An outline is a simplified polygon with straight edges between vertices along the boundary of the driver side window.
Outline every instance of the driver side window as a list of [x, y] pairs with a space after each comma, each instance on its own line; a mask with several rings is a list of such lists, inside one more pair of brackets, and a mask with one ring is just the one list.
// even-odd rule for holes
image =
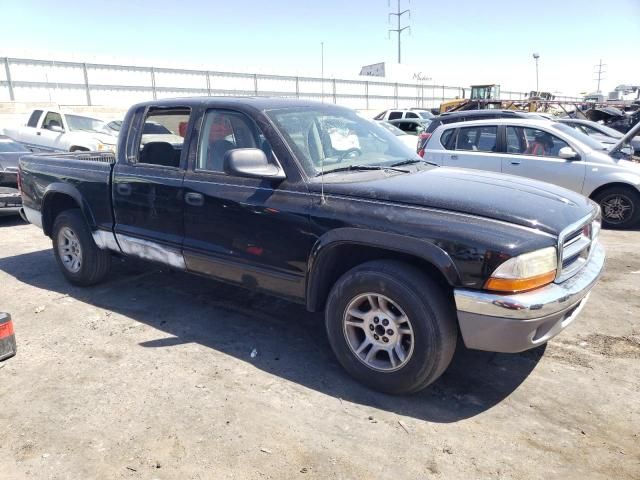
[[63, 128], [62, 118], [60, 114], [55, 112], [48, 112], [45, 117], [42, 126], [43, 129], [50, 129], [55, 126], [56, 127]]
[[263, 150], [268, 159], [273, 160], [273, 155], [271, 146], [255, 123], [245, 115], [241, 113], [227, 110], [211, 110], [206, 113], [203, 121], [198, 150], [196, 169], [218, 172], [224, 172], [224, 162], [225, 154], [233, 149], [248, 148], [257, 148]]

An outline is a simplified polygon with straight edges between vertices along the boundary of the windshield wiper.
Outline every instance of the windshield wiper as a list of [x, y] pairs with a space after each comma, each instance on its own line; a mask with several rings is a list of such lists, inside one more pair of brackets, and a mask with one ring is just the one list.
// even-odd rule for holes
[[437, 164], [423, 159], [409, 159], [401, 161], [391, 164], [391, 167], [395, 167], [399, 166], [408, 165], [419, 163], [425, 163], [431, 165], [437, 166]]
[[409, 171], [403, 169], [393, 168], [394, 166], [361, 165], [360, 165], [356, 164], [324, 171], [317, 173], [316, 176], [321, 176], [327, 174], [336, 172], [353, 171], [381, 170], [391, 170], [404, 173], [409, 173]]

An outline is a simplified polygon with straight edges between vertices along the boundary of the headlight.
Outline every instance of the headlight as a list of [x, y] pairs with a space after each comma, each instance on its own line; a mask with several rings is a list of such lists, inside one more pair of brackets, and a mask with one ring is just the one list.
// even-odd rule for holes
[[514, 257], [501, 264], [493, 273], [485, 285], [485, 289], [506, 292], [520, 292], [534, 289], [552, 282], [556, 278], [557, 260], [557, 251], [555, 247], [549, 247], [531, 252]]
[[100, 151], [116, 152], [115, 151], [116, 146], [111, 144], [106, 144], [99, 142], [98, 142], [97, 146], [97, 150]]

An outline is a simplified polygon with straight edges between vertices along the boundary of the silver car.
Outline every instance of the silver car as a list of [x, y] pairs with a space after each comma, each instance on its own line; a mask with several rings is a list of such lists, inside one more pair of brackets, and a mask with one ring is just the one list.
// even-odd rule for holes
[[640, 221], [640, 163], [612, 157], [601, 143], [565, 124], [546, 120], [512, 118], [453, 123], [440, 126], [432, 135], [425, 147], [424, 159], [440, 165], [493, 171], [533, 178], [555, 184], [583, 194], [601, 205], [604, 225], [611, 228], [629, 228]]

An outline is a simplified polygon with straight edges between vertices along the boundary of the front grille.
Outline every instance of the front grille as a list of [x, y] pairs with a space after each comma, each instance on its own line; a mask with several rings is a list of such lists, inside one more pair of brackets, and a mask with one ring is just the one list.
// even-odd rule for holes
[[570, 226], [562, 232], [559, 238], [558, 249], [559, 256], [558, 261], [559, 267], [556, 282], [561, 282], [573, 276], [581, 270], [588, 261], [592, 246], [597, 240], [600, 228], [600, 221], [599, 216], [596, 217], [590, 216], [575, 224]]

